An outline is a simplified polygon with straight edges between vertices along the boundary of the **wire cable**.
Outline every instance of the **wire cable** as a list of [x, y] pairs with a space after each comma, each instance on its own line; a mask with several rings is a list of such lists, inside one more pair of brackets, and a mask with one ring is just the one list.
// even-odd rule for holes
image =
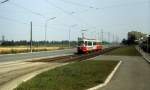
[[70, 1], [66, 0], [58, 0], [65, 3], [71, 4], [77, 6], [84, 7], [88, 8], [87, 7], [92, 9], [96, 9], [96, 7], [91, 6], [84, 4], [79, 3], [77, 2], [73, 2], [69, 0]]
[[8, 2], [10, 0], [3, 0], [5, 1], [1, 1], [0, 4], [2, 4]]
[[76, 12], [69, 12], [59, 7], [50, 1], [49, 0], [45, 0], [47, 4], [48, 4], [60, 10], [64, 13], [71, 15]]
[[32, 11], [32, 10], [22, 6], [18, 4], [13, 2], [9, 2], [10, 4], [14, 6], [25, 10], [26, 11], [38, 16], [43, 17], [41, 18], [46, 18], [46, 16], [38, 12]]
[[79, 22], [79, 21], [88, 26], [91, 26], [86, 22], [84, 22], [86, 21], [82, 19], [84, 18], [80, 18], [74, 15], [75, 11], [73, 14], [65, 10], [60, 7], [59, 7], [49, 0], [45, 0], [48, 5], [49, 3], [49, 5], [54, 7], [59, 10], [68, 15], [72, 17], [70, 18], [72, 18], [78, 22]]
[[1, 19], [13, 22], [26, 25], [29, 24], [15, 19], [14, 19], [2, 16], [0, 16], [0, 20]]

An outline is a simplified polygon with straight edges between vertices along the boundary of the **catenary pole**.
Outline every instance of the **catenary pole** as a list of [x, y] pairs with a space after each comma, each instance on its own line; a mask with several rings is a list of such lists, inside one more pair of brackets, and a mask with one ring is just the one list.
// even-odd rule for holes
[[32, 20], [30, 23], [30, 51], [32, 54]]

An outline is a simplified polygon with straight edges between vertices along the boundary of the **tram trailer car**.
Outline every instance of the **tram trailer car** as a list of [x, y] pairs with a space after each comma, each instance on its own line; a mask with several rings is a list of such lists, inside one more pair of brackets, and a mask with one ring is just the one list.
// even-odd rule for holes
[[78, 42], [77, 51], [78, 53], [82, 53], [82, 54], [91, 52], [96, 51], [101, 51], [103, 49], [102, 45], [97, 41], [99, 40], [94, 39], [80, 38], [78, 38]]

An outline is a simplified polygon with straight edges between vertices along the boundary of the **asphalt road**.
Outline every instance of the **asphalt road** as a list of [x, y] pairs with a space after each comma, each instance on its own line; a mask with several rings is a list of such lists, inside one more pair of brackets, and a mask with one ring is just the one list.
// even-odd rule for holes
[[36, 58], [47, 57], [52, 56], [63, 55], [68, 54], [72, 54], [77, 51], [74, 49], [66, 49], [64, 50], [59, 50], [53, 51], [39, 52], [30, 53], [20, 54], [5, 55], [0, 55], [0, 62], [14, 61], [23, 60]]
[[112, 79], [105, 87], [98, 89], [99, 90], [150, 90], [150, 64], [147, 63], [142, 57], [138, 56], [105, 56], [101, 55], [103, 56], [99, 56], [95, 59], [102, 60], [121, 60], [123, 61], [120, 67], [117, 71]]
[[[4, 55], [0, 55], [0, 62], [16, 61], [17, 61], [21, 60], [19, 61], [30, 59], [38, 58], [45, 57], [58, 56], [70, 54], [74, 54], [76, 52], [76, 48], [72, 49], [68, 49], [62, 50], [51, 51], [47, 51], [43, 52], [45, 51], [39, 52], [28, 53], [20, 54], [14, 54], [6, 55], [8, 54]], [[110, 45], [107, 45], [103, 46], [103, 48], [107, 48], [112, 46]]]

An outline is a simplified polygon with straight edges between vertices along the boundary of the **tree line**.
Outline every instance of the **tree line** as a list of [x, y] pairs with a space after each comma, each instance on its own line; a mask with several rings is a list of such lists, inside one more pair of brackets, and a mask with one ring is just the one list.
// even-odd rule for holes
[[140, 42], [142, 37], [144, 39], [148, 37], [145, 36], [147, 35], [141, 32], [135, 31], [130, 31], [132, 32], [128, 32], [127, 39], [123, 39], [122, 42], [122, 44], [128, 45], [137, 44], [139, 43], [139, 40]]
[[127, 45], [140, 45], [138, 46], [146, 52], [149, 52], [150, 54], [150, 35], [145, 34], [140, 32], [134, 31], [130, 31], [132, 32], [128, 32], [128, 38], [127, 39], [123, 39], [122, 42], [122, 44]]
[[[32, 45], [35, 46], [61, 46], [59, 45], [67, 46], [69, 43], [69, 41], [67, 40], [64, 40], [60, 41], [32, 41]], [[24, 45], [22, 46], [30, 45], [30, 41], [24, 40], [16, 41], [12, 40], [10, 41], [9, 40], [1, 42], [1, 46], [19, 46]], [[77, 45], [77, 42], [75, 41], [71, 41], [70, 40], [70, 45], [73, 46]]]

